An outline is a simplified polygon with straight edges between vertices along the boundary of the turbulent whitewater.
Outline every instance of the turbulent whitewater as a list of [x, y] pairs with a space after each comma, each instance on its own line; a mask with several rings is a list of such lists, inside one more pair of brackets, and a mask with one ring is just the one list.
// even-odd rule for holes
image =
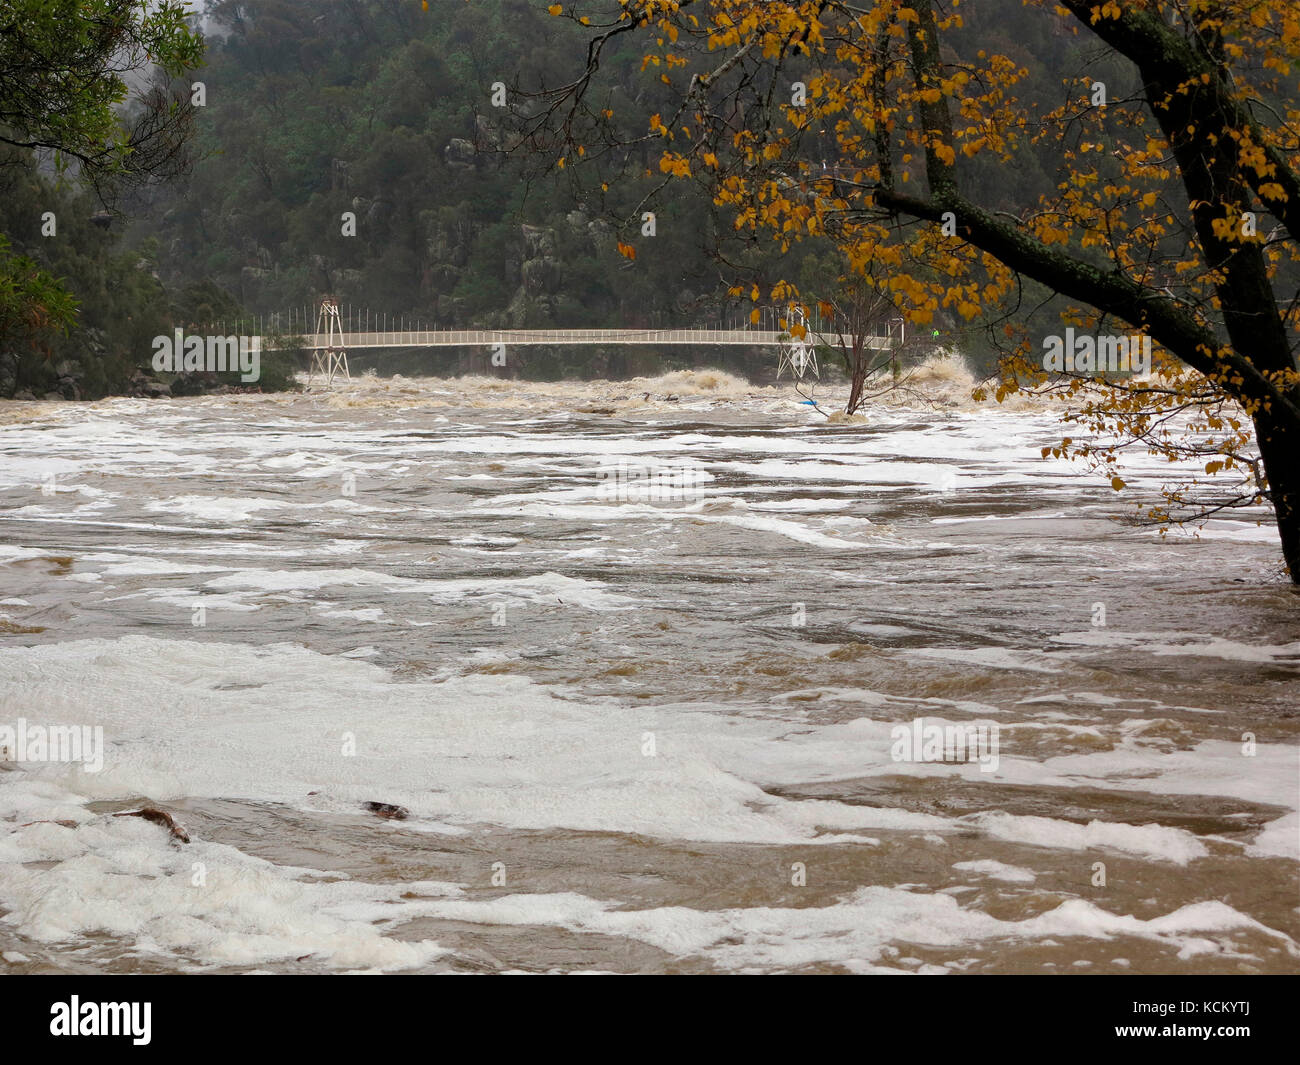
[[[0, 723], [103, 729], [102, 769], [0, 752], [0, 972], [312, 971], [1300, 972], [1300, 624], [1265, 514], [1212, 521], [1196, 537], [1144, 528], [1106, 483], [1040, 452], [1062, 434], [1050, 412], [971, 406], [953, 375], [929, 374], [930, 402], [874, 408], [864, 421], [828, 421], [786, 388], [757, 388], [712, 371], [642, 381], [552, 385], [480, 380], [358, 380], [331, 393], [0, 407]], [[898, 727], [979, 726], [998, 738], [996, 768], [964, 759], [897, 759]], [[1126, 497], [1153, 497], [1169, 466], [1137, 456], [1125, 464]], [[146, 806], [168, 810], [190, 835], [186, 844], [149, 819], [111, 816]], [[405, 819], [376, 817], [367, 802], [404, 807]]]

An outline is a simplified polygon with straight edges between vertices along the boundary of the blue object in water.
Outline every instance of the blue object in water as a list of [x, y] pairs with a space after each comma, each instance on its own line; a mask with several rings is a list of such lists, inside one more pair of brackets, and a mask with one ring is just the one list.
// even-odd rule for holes
[[800, 401], [800, 405], [811, 405], [815, 407], [818, 406], [817, 402], [814, 400], [807, 400], [803, 401]]

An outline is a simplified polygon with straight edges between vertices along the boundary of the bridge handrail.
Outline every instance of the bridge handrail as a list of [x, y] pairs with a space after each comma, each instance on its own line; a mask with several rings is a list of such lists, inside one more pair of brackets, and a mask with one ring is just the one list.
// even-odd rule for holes
[[[709, 327], [669, 329], [524, 329], [388, 331], [364, 331], [336, 337], [346, 349], [393, 347], [439, 347], [508, 345], [631, 344], [769, 346], [790, 343], [792, 339], [788, 332], [766, 329]], [[328, 333], [302, 334], [308, 348], [321, 350], [330, 346]], [[886, 334], [868, 337], [868, 345], [874, 349], [886, 349], [892, 345], [892, 337]], [[816, 333], [812, 335], [823, 342], [844, 344], [851, 341], [845, 334]], [[264, 344], [264, 350], [273, 350]]]

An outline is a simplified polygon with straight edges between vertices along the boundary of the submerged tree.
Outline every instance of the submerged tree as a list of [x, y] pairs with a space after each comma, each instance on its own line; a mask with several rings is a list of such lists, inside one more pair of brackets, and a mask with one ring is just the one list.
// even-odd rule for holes
[[902, 356], [907, 326], [884, 281], [870, 266], [865, 272], [845, 271], [841, 256], [834, 254], [825, 257], [807, 256], [798, 275], [798, 290], [811, 301], [814, 313], [810, 319], [799, 309], [791, 316], [790, 328], [797, 328], [821, 355], [839, 361], [850, 386], [843, 412], [851, 416], [867, 403], [887, 394], [907, 391], [908, 374], [903, 373]]
[[[956, 0], [616, 0], [548, 9], [593, 27], [584, 67], [569, 84], [534, 95], [526, 121], [531, 143], [612, 180], [628, 168], [627, 116], [615, 116], [599, 79], [604, 54], [634, 39], [661, 83], [656, 112], [645, 116], [636, 140], [655, 145], [660, 177], [702, 181], [741, 232], [771, 235], [784, 250], [808, 238], [831, 240], [860, 274], [872, 264], [888, 273], [887, 290], [910, 321], [921, 326], [941, 315], [1002, 324], [1006, 351], [997, 396], [1024, 389], [1064, 393], [1070, 417], [1171, 457], [1204, 457], [1206, 474], [1234, 471], [1242, 478], [1234, 493], [1209, 507], [1271, 502], [1291, 579], [1300, 584], [1300, 383], [1295, 352], [1300, 311], [1300, 118], [1296, 82], [1300, 53], [1300, 12], [1290, 0], [1030, 0], [996, 4], [1000, 16], [1076, 38], [1090, 49], [1054, 93], [1012, 57], [1001, 27]], [[1158, 375], [1146, 379], [1099, 377], [1092, 356], [1051, 376], [1040, 354], [1046, 341], [1005, 321], [1030, 292], [1068, 302], [1066, 317], [1079, 332], [1132, 333], [1155, 341]], [[1055, 451], [1113, 464], [1116, 446], [1081, 445], [1068, 439]], [[1156, 517], [1177, 518], [1189, 497], [1175, 487]]]

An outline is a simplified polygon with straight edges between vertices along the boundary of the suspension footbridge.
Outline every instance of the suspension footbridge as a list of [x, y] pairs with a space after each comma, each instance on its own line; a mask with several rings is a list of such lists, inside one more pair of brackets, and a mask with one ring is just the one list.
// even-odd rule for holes
[[[785, 329], [754, 327], [645, 328], [467, 329], [369, 329], [345, 331], [337, 302], [328, 298], [321, 301], [315, 331], [295, 337], [294, 346], [312, 351], [309, 381], [319, 374], [331, 385], [336, 377], [348, 378], [347, 354], [348, 350], [395, 348], [486, 347], [502, 354], [511, 346], [629, 345], [774, 347], [780, 352], [779, 373], [788, 368], [796, 378], [818, 371], [815, 350], [818, 345], [853, 346], [855, 337], [808, 327], [806, 337], [798, 338]], [[876, 350], [889, 350], [904, 339], [902, 321], [889, 322], [887, 334], [855, 338], [862, 346]], [[264, 337], [263, 350], [274, 350], [289, 342]]]

